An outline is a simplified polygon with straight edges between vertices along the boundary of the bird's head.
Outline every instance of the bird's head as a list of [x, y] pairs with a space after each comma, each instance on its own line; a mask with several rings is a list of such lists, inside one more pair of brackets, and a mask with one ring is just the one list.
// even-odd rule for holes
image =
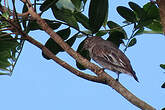
[[99, 37], [95, 36], [97, 37], [87, 37], [84, 41], [83, 49], [86, 50], [87, 50], [93, 47], [98, 41], [103, 40], [101, 39], [103, 38]]

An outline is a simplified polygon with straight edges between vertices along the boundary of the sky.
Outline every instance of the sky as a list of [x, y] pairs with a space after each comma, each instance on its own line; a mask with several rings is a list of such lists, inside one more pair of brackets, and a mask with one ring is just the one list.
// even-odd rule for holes
[[[42, 57], [41, 50], [26, 41], [24, 48], [13, 73], [12, 77], [6, 76], [0, 76], [0, 110], [67, 110], [103, 110], [107, 109], [118, 110], [141, 110], [133, 105], [124, 98], [113, 89], [111, 87], [101, 84], [85, 80], [74, 75], [51, 60], [46, 60]], [[133, 77], [124, 74], [120, 75], [120, 83], [135, 95], [139, 98], [143, 100], [154, 107], [158, 110], [165, 107], [165, 103], [164, 99], [165, 95], [165, 89], [162, 89], [161, 86], [165, 80], [165, 75], [163, 70], [158, 66], [162, 63], [165, 63], [165, 51], [163, 51], [165, 44], [165, 36], [158, 34], [144, 34], [137, 37], [137, 44], [127, 50], [125, 54], [128, 56], [135, 71], [139, 80], [139, 83], [136, 82]], [[128, 0], [109, 0], [109, 13], [111, 13], [108, 19], [117, 22], [121, 24], [124, 19], [118, 15], [116, 11], [116, 7], [120, 5], [124, 6], [128, 6]], [[49, 36], [43, 32], [39, 31], [36, 31], [29, 34], [35, 38], [35, 39], [45, 43]], [[75, 60], [65, 53], [61, 53], [56, 55], [75, 67]], [[148, 2], [149, 0], [131, 0], [134, 2], [142, 5]], [[72, 47], [76, 50], [79, 42], [83, 39], [76, 39], [76, 44]], [[116, 79], [116, 74], [110, 71], [106, 70], [106, 72]], [[132, 27], [127, 27], [127, 33], [131, 32]], [[49, 12], [43, 16], [51, 16]], [[92, 73], [88, 70], [84, 72]]]

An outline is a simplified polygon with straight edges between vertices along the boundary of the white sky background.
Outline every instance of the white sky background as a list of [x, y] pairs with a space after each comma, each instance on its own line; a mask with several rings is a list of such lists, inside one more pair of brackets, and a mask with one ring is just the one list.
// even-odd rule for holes
[[[67, 110], [103, 110], [107, 109], [118, 110], [140, 110], [125, 99], [113, 89], [105, 85], [92, 82], [82, 79], [74, 75], [51, 60], [49, 61], [44, 59], [41, 54], [40, 50], [34, 46], [26, 42], [22, 53], [14, 71], [12, 77], [4, 76], [0, 76], [0, 110]], [[124, 74], [120, 76], [120, 82], [128, 89], [138, 97], [143, 100], [155, 107], [158, 110], [165, 107], [165, 103], [164, 99], [165, 95], [165, 90], [160, 87], [165, 80], [165, 75], [162, 70], [158, 65], [165, 62], [165, 53], [164, 49], [165, 45], [165, 37], [162, 35], [145, 34], [136, 37], [137, 39], [137, 44], [127, 50], [126, 54], [129, 58], [133, 67], [137, 74], [140, 83], [137, 83], [134, 78]], [[128, 6], [128, 0], [110, 0], [109, 13], [109, 18], [107, 19], [117, 22], [122, 25], [123, 18], [116, 12], [116, 7], [120, 5], [124, 6]], [[43, 43], [50, 37], [48, 35], [40, 31], [39, 31], [29, 33], [35, 38]], [[64, 59], [76, 68], [75, 63], [73, 59], [66, 54], [58, 54], [59, 57]], [[146, 4], [149, 0], [131, 0], [141, 5]], [[107, 70], [108, 73], [116, 79], [116, 74], [112, 72]], [[77, 44], [72, 47], [76, 50], [78, 44], [81, 39], [76, 40]], [[127, 32], [131, 33], [131, 26], [127, 28]], [[48, 13], [43, 16], [50, 16], [50, 14]]]

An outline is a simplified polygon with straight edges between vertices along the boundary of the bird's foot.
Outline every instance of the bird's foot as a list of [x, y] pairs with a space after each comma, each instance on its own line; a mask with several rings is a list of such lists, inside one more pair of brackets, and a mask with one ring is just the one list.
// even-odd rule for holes
[[121, 73], [117, 73], [117, 76], [116, 81], [119, 82], [119, 74]]
[[116, 81], [119, 82], [119, 80], [120, 79], [116, 78]]
[[103, 70], [106, 68], [102, 68], [98, 70], [97, 73], [99, 73], [99, 74], [105, 71]]

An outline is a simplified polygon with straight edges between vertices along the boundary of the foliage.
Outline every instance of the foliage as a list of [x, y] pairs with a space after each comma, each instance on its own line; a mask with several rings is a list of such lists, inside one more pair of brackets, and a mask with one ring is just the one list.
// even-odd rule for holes
[[[23, 43], [22, 41], [18, 42], [17, 40], [18, 36], [17, 35], [13, 36], [7, 33], [8, 32], [3, 32], [1, 31], [6, 30], [6, 27], [11, 28], [6, 21], [0, 21], [0, 48], [0, 75], [11, 75], [18, 58], [19, 57], [21, 44]], [[9, 15], [7, 12], [5, 13], [3, 13], [0, 19], [2, 20], [4, 18], [8, 19]]]
[[[108, 0], [91, 0], [90, 2], [88, 16], [85, 15], [83, 10], [84, 6], [85, 8], [86, 0], [73, 0], [69, 1], [59, 0], [47, 0], [45, 1], [36, 1], [41, 3], [40, 7], [41, 15], [47, 11], [49, 9], [51, 9], [55, 18], [54, 20], [49, 20], [48, 18], [44, 19], [51, 28], [57, 32], [62, 38], [66, 42], [71, 46], [73, 45], [76, 40], [77, 37], [87, 36], [89, 35], [104, 36], [108, 36], [107, 40], [111, 41], [117, 45], [119, 47], [121, 43], [127, 42], [127, 44], [125, 48], [125, 50], [129, 47], [130, 47], [136, 44], [137, 40], [136, 40], [135, 36], [145, 33], [162, 33], [162, 27], [160, 23], [159, 10], [155, 4], [149, 2], [142, 7], [141, 7], [137, 4], [133, 2], [129, 2], [128, 4], [130, 8], [129, 8], [122, 6], [118, 6], [117, 8], [117, 12], [125, 19], [124, 24], [126, 25], [122, 26], [119, 25], [113, 21], [108, 21]], [[31, 31], [40, 30], [42, 30], [40, 26], [37, 24], [35, 20], [27, 20], [28, 17], [22, 17], [22, 20], [20, 20], [25, 31], [28, 33]], [[50, 38], [49, 38], [45, 44], [46, 47], [52, 51], [55, 55], [59, 53], [64, 51], [59, 45]], [[132, 35], [128, 38], [127, 34], [123, 28], [123, 27], [129, 25], [133, 25], [134, 29], [132, 31]], [[80, 45], [77, 51], [82, 55], [87, 57], [85, 58], [91, 59], [89, 58], [88, 51], [85, 55], [84, 52], [81, 52], [81, 48], [83, 43], [80, 43]], [[70, 38], [71, 34], [72, 29], [78, 30], [76, 34], [71, 37]], [[25, 3], [22, 10], [22, 12], [27, 12], [27, 7]], [[80, 28], [80, 23], [84, 28], [88, 31], [82, 31]], [[68, 27], [68, 28], [63, 29], [65, 28], [60, 29], [61, 25], [69, 26]], [[77, 64], [78, 69], [82, 69], [80, 65], [81, 64]], [[47, 56], [42, 53], [44, 58], [49, 59]], [[110, 29], [106, 29], [107, 26]], [[101, 27], [105, 27], [104, 29]], [[150, 29], [150, 31], [146, 30]]]

